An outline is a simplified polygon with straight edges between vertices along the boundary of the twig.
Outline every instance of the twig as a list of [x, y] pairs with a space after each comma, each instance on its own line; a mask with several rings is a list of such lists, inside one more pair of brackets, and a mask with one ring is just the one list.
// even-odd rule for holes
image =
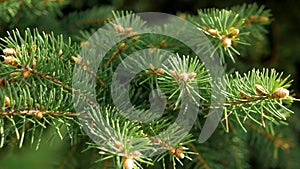
[[190, 144], [190, 145], [193, 151], [197, 153], [196, 158], [197, 156], [197, 158], [205, 169], [210, 169], [210, 168], [207, 164], [204, 159], [200, 154], [195, 146], [191, 143]]

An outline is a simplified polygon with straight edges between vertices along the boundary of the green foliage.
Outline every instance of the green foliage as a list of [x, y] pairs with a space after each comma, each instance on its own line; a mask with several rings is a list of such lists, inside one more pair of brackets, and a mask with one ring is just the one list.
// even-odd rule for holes
[[[66, 168], [126, 168], [127, 160], [134, 163], [136, 168], [250, 168], [251, 164], [250, 158], [255, 158], [263, 168], [280, 166], [285, 167], [280, 161], [272, 164], [271, 160], [284, 158], [290, 160], [288, 168], [297, 168], [293, 160], [283, 153], [289, 152], [293, 144], [299, 148], [291, 130], [287, 127], [289, 118], [293, 118], [293, 109], [288, 108], [295, 100], [290, 79], [272, 68], [255, 69], [243, 74], [238, 71], [227, 73], [222, 82], [213, 85], [218, 87], [226, 100], [216, 106], [224, 106], [222, 120], [212, 138], [202, 144], [197, 144], [195, 140], [208, 116], [212, 98], [217, 96], [212, 94], [212, 75], [206, 64], [180, 41], [166, 36], [142, 32], [141, 27], [147, 30], [146, 22], [135, 16], [130, 16], [134, 12], [122, 11], [111, 11], [116, 8], [109, 6], [96, 7], [62, 16], [61, 9], [70, 1], [40, 1], [26, 0], [0, 2], [0, 26], [11, 28], [19, 27], [7, 32], [6, 36], [0, 38], [1, 59], [0, 69], [0, 147], [4, 150], [16, 147], [26, 149], [30, 146], [36, 149], [49, 137], [55, 147], [55, 153], [49, 155], [49, 159], [65, 147], [69, 150], [67, 157], [70, 161], [61, 159], [55, 166]], [[219, 53], [222, 65], [232, 68], [226, 63], [240, 59], [233, 56], [251, 52], [248, 44], [253, 44], [267, 33], [266, 26], [272, 21], [270, 11], [256, 4], [243, 5], [226, 9], [199, 9], [197, 15], [188, 15], [186, 19], [194, 24], [199, 31], [199, 37], [202, 32], [211, 40], [213, 54]], [[93, 70], [96, 58], [81, 58], [80, 51], [91, 44], [94, 39], [88, 39], [95, 31], [107, 22], [109, 33], [92, 35], [95, 39], [102, 37], [109, 39], [119, 38], [120, 42], [113, 44], [100, 44], [106, 49], [109, 45], [113, 45], [105, 55], [97, 70]], [[197, 112], [196, 125], [188, 134], [176, 119], [188, 113], [188, 109]], [[158, 115], [160, 107], [152, 108], [151, 102], [165, 103], [167, 107]], [[184, 105], [184, 98], [191, 100], [197, 108], [192, 108]], [[164, 25], [163, 30], [173, 33], [170, 25]], [[131, 54], [138, 50], [143, 51], [134, 58]], [[127, 71], [116, 72], [121, 64]], [[74, 79], [74, 73], [81, 74], [83, 78]], [[95, 83], [84, 83], [93, 77]], [[3, 164], [8, 167], [15, 167], [8, 162]], [[125, 85], [129, 77], [130, 81], [128, 89]], [[96, 94], [91, 93], [89, 89], [96, 89]], [[123, 101], [128, 95], [130, 103]], [[47, 26], [50, 22], [56, 22], [51, 27]], [[134, 67], [142, 69], [135, 73]], [[84, 109], [76, 109], [77, 105], [84, 107]], [[26, 27], [37, 26], [36, 30]], [[56, 32], [65, 34], [56, 36]], [[208, 44], [199, 44], [201, 48]], [[96, 51], [90, 50], [90, 56]], [[59, 146], [60, 143], [71, 146]], [[44, 148], [37, 150], [43, 153]], [[177, 139], [171, 139], [175, 134]], [[124, 77], [116, 80], [115, 77]], [[143, 123], [146, 118], [148, 123]], [[265, 150], [260, 148], [265, 145]], [[117, 107], [115, 103], [122, 105]], [[35, 165], [29, 163], [23, 165]]]

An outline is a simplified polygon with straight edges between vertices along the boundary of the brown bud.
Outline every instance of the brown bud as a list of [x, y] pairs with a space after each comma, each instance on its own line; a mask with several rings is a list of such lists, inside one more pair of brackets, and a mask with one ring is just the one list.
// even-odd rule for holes
[[6, 48], [2, 50], [4, 51], [3, 52], [5, 56], [11, 56], [16, 54], [16, 49], [12, 48]]
[[125, 48], [126, 44], [124, 42], [120, 44], [119, 49], [121, 51]]
[[197, 74], [198, 73], [192, 72], [188, 74], [189, 79], [191, 80], [195, 78]]
[[114, 28], [117, 34], [118, 33], [123, 33], [124, 32], [124, 28], [120, 25], [118, 25], [114, 24]]
[[208, 29], [207, 31], [210, 35], [215, 36], [219, 36], [219, 32], [215, 29]]
[[221, 40], [221, 42], [224, 47], [227, 47], [231, 46], [232, 42], [230, 38], [226, 37], [223, 37]]
[[169, 153], [172, 155], [174, 155], [176, 153], [176, 149], [172, 147], [169, 149]]
[[134, 159], [131, 157], [125, 157], [123, 163], [123, 167], [124, 165], [125, 169], [133, 169], [135, 165], [134, 163]]
[[267, 93], [266, 89], [262, 86], [258, 84], [255, 84], [254, 87], [256, 91], [257, 94], [260, 95], [267, 95]]
[[185, 82], [189, 79], [189, 75], [188, 74], [184, 72], [184, 73], [179, 74], [178, 79], [184, 82]]
[[255, 15], [254, 16], [250, 16], [252, 17], [250, 18], [251, 22], [256, 22], [258, 17]]
[[35, 113], [35, 118], [39, 120], [43, 118], [43, 113], [39, 111]]
[[89, 43], [87, 41], [83, 41], [79, 43], [81, 44], [79, 45], [83, 46], [87, 46]]
[[177, 149], [176, 148], [175, 156], [181, 159], [183, 159], [185, 156], [182, 151], [183, 150]]
[[182, 147], [184, 146], [180, 146], [176, 149], [183, 150], [188, 148]]
[[25, 68], [22, 74], [22, 77], [25, 78], [29, 77], [31, 73], [31, 71]]
[[82, 69], [85, 71], [88, 70], [88, 66], [87, 65], [83, 65]]
[[6, 63], [14, 66], [17, 65], [17, 61], [15, 57], [11, 56], [6, 56], [8, 57], [4, 57], [4, 62]]
[[265, 22], [269, 21], [269, 18], [265, 16], [261, 17], [260, 17], [259, 21], [261, 22]]
[[158, 75], [164, 74], [164, 70], [160, 68], [159, 67], [156, 71], [155, 69], [155, 74]]
[[273, 97], [277, 99], [284, 99], [288, 97], [289, 95], [289, 90], [286, 89], [281, 87], [282, 88], [279, 88], [275, 89], [273, 93]]
[[6, 107], [10, 106], [11, 102], [10, 103], [10, 98], [8, 96], [4, 96], [5, 106], [8, 106]]
[[139, 39], [140, 37], [141, 36], [137, 36], [138, 32], [133, 32], [132, 31], [131, 36], [135, 36], [132, 38], [136, 39]]
[[239, 29], [237, 29], [233, 27], [231, 27], [231, 29], [230, 27], [228, 31], [229, 33], [228, 37], [233, 38], [231, 37], [236, 37], [239, 33]]
[[7, 78], [3, 77], [1, 78], [0, 79], [0, 88], [7, 86], [6, 85], [6, 79]]
[[14, 72], [10, 73], [10, 76], [14, 77], [20, 75], [20, 72]]
[[177, 78], [177, 73], [175, 71], [171, 70], [169, 71], [172, 76], [176, 78]]
[[166, 47], [166, 40], [162, 40], [160, 43], [160, 47], [162, 48]]
[[80, 64], [82, 62], [82, 58], [78, 55], [78, 57], [72, 56], [71, 55], [71, 59], [76, 63], [74, 64]]
[[62, 49], [61, 48], [58, 52], [58, 57], [60, 58], [61, 57], [63, 53]]
[[34, 51], [35, 49], [36, 51], [37, 46], [36, 45], [32, 45], [30, 48], [30, 52]]
[[32, 62], [32, 68], [35, 68], [36, 66], [36, 59], [34, 58]]
[[131, 27], [127, 28], [125, 30], [126, 35], [127, 34], [131, 34], [133, 30], [133, 28]]

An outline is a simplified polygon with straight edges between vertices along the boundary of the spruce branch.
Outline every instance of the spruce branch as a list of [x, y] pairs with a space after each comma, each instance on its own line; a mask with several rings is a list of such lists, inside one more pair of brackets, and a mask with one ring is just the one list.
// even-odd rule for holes
[[230, 75], [226, 76], [225, 82], [227, 90], [223, 92], [227, 99], [226, 106], [224, 111], [225, 115], [224, 119], [222, 119], [226, 121], [226, 129], [228, 132], [228, 117], [234, 114], [239, 125], [244, 129], [241, 119], [244, 121], [250, 120], [259, 125], [265, 127], [265, 119], [269, 120], [269, 121], [278, 125], [282, 120], [286, 120], [293, 112], [285, 107], [292, 103], [295, 99], [290, 94], [287, 88], [291, 85], [291, 81], [288, 80], [288, 77], [284, 78], [282, 73], [277, 73], [274, 69], [268, 70], [270, 69], [256, 70], [254, 69], [243, 76], [242, 76], [236, 72], [234, 75]]
[[256, 3], [252, 4], [233, 7], [230, 9], [216, 9], [214, 8], [202, 10], [198, 10], [198, 16], [189, 16], [186, 18], [193, 23], [203, 32], [210, 38], [215, 50], [219, 53], [222, 63], [225, 63], [225, 56], [229, 56], [232, 61], [235, 62], [234, 55], [240, 55], [240, 51], [245, 50], [245, 47], [241, 47], [244, 45], [249, 45], [253, 43], [258, 37], [266, 33], [264, 26], [270, 24], [271, 21], [270, 16], [271, 18], [270, 10], [265, 10], [263, 6], [259, 7]]
[[[18, 30], [11, 31], [6, 38], [1, 38], [1, 47], [4, 55], [0, 55], [4, 60], [1, 64], [1, 74], [2, 84], [0, 93], [1, 101], [1, 117], [4, 121], [1, 127], [5, 129], [2, 134], [1, 145], [4, 146], [10, 138], [12, 134], [16, 136], [14, 140], [19, 140], [19, 146], [22, 147], [25, 137], [25, 133], [31, 132], [31, 145], [36, 140], [40, 140], [42, 136], [36, 137], [35, 132], [40, 131], [42, 134], [44, 129], [50, 126], [54, 127], [62, 140], [67, 134], [70, 138], [74, 138], [73, 133], [74, 125], [80, 126], [76, 119], [76, 113], [74, 113], [71, 99], [71, 80], [72, 66], [70, 56], [77, 52], [77, 47], [72, 45], [71, 42], [65, 43], [62, 36], [55, 37], [53, 33], [49, 34], [41, 33], [36, 29], [32, 31], [27, 29], [23, 37]], [[27, 124], [34, 124], [28, 131], [24, 129]], [[23, 132], [17, 132], [21, 128]], [[52, 66], [44, 66], [50, 64]], [[65, 129], [66, 133], [62, 133]]]

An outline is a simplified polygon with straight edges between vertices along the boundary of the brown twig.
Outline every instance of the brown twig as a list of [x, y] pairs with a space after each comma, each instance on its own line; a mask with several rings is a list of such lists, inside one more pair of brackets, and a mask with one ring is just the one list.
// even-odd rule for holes
[[277, 137], [272, 135], [261, 129], [260, 129], [254, 125], [248, 122], [245, 123], [245, 124], [258, 133], [270, 140], [274, 142], [275, 146], [278, 147], [287, 152], [289, 151], [289, 148], [294, 146], [293, 144], [283, 140], [281, 137]]
[[193, 151], [197, 153], [196, 158], [197, 156], [197, 158], [205, 169], [210, 169], [210, 168], [207, 164], [204, 159], [200, 154], [195, 146], [191, 143], [188, 145], [190, 145]]
[[106, 159], [104, 163], [103, 169], [107, 169], [109, 160], [110, 159]]
[[42, 113], [43, 116], [48, 116], [61, 115], [73, 117], [73, 116], [77, 116], [78, 115], [74, 112], [65, 112], [55, 111], [39, 110], [12, 110], [8, 111], [0, 112], [0, 116], [4, 116], [19, 115], [25, 115], [23, 116], [30, 115], [35, 115], [39, 113]]

